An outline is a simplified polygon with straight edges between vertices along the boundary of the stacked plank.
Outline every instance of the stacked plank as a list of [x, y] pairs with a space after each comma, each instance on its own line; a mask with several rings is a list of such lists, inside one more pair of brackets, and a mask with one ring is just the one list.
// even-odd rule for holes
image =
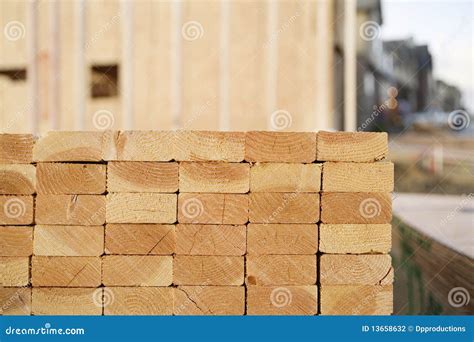
[[393, 165], [387, 162], [378, 162], [387, 154], [387, 138], [385, 134], [366, 133], [208, 132], [116, 132], [52, 132], [36, 141], [29, 135], [0, 135], [0, 203], [4, 209], [0, 214], [0, 302], [3, 314], [144, 315], [243, 315], [387, 314], [391, 312], [393, 274], [389, 255], [391, 206], [389, 193], [393, 186]]

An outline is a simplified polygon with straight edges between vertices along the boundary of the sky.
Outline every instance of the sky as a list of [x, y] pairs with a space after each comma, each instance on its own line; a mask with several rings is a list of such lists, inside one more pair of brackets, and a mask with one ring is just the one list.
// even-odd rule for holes
[[473, 113], [474, 109], [474, 0], [440, 0], [436, 1], [422, 0], [382, 0], [382, 8], [383, 24], [381, 28], [381, 36], [384, 40], [408, 38], [412, 36], [417, 44], [427, 44], [433, 57], [434, 78], [443, 80], [449, 84], [458, 86], [462, 92], [464, 105]]

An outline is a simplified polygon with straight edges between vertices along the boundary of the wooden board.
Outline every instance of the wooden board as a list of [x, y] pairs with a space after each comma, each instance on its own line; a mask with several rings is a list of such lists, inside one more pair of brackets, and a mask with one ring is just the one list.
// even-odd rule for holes
[[107, 188], [108, 192], [142, 192], [155, 193], [153, 192], [170, 193], [178, 191], [178, 164], [170, 162], [169, 163], [151, 162], [109, 162], [107, 165]]
[[23, 287], [0, 287], [0, 315], [31, 315], [31, 288]]
[[34, 255], [51, 256], [99, 256], [103, 254], [104, 250], [104, 226], [58, 226], [36, 225], [34, 231], [34, 238], [33, 247]]
[[391, 204], [392, 204], [391, 194], [387, 193], [321, 193], [321, 220], [323, 223], [342, 224], [356, 223], [365, 224], [373, 224], [390, 223], [392, 218]]
[[33, 135], [29, 134], [0, 134], [0, 163], [3, 164], [28, 164], [32, 162], [32, 158], [34, 139]]
[[207, 194], [181, 193], [178, 196], [178, 220], [180, 223], [209, 224], [245, 224], [248, 220], [248, 195], [244, 194]]
[[316, 133], [272, 132], [259, 131], [259, 132], [246, 132], [245, 156], [245, 160], [249, 162], [271, 162], [304, 163], [310, 163], [316, 160]]
[[28, 256], [32, 255], [33, 249], [33, 227], [23, 226], [0, 226], [0, 241], [3, 241], [0, 245], [0, 256]]
[[249, 216], [249, 221], [253, 223], [316, 223], [319, 219], [319, 194], [299, 193], [250, 193]]
[[107, 223], [174, 223], [176, 219], [177, 194], [139, 193], [109, 193], [106, 197], [107, 201], [106, 208], [106, 217]]
[[242, 286], [179, 286], [174, 289], [174, 306], [173, 315], [243, 315], [245, 311], [245, 288]]
[[250, 172], [250, 192], [319, 192], [321, 188], [321, 164], [301, 164], [279, 163], [259, 163], [252, 165]]
[[176, 227], [176, 254], [187, 255], [233, 255], [240, 256], [245, 254], [246, 250], [246, 225], [235, 226], [227, 225], [202, 225], [178, 224]]
[[390, 315], [393, 311], [393, 285], [387, 285], [383, 286], [377, 285], [322, 285], [320, 295], [320, 315]]
[[317, 161], [335, 161], [358, 162], [370, 162], [385, 159], [388, 153], [388, 135], [384, 132], [379, 133], [371, 132], [329, 132], [319, 131], [317, 137]]
[[0, 194], [11, 194], [9, 195], [18, 194], [29, 195], [35, 193], [36, 185], [36, 169], [34, 165], [20, 164], [0, 164]]
[[181, 162], [179, 168], [179, 188], [180, 192], [215, 193], [246, 193], [249, 191], [250, 175], [250, 165], [243, 163], [230, 163], [186, 162]]
[[33, 256], [31, 263], [31, 281], [33, 287], [97, 287], [101, 285], [101, 261], [100, 257], [61, 257], [39, 256]]
[[0, 195], [0, 225], [27, 225], [33, 223], [34, 209], [33, 201], [34, 202], [33, 196], [12, 196]]
[[390, 162], [364, 163], [327, 162], [323, 164], [323, 175], [322, 190], [326, 192], [392, 192], [394, 188], [394, 165]]
[[174, 279], [173, 283], [176, 285], [242, 285], [244, 282], [244, 258], [236, 256], [183, 256], [177, 255], [174, 259]]
[[140, 288], [134, 287], [104, 287], [105, 298], [111, 298], [104, 303], [104, 315], [172, 315], [173, 311], [173, 295], [174, 289], [170, 287], [144, 287]]
[[110, 153], [110, 155], [106, 156], [106, 160], [131, 161], [169, 161], [174, 159], [174, 150], [175, 132], [171, 131], [122, 131], [114, 133], [113, 143], [114, 153]]
[[168, 286], [172, 284], [173, 278], [173, 258], [170, 256], [121, 256], [109, 255], [102, 258], [102, 283], [106, 286]]
[[374, 253], [388, 253], [391, 248], [391, 224], [321, 224], [319, 228], [319, 247], [321, 252], [326, 253], [343, 254], [347, 253], [351, 254]]
[[318, 306], [318, 291], [317, 286], [311, 285], [307, 286], [247, 286], [247, 315], [313, 315], [317, 314]]
[[172, 225], [148, 224], [107, 224], [105, 228], [105, 254], [158, 255], [172, 255], [175, 251], [176, 240], [175, 227]]
[[29, 257], [0, 257], [0, 286], [6, 286], [10, 287], [17, 286], [27, 286], [29, 282]]
[[316, 255], [250, 255], [246, 257], [246, 284], [251, 285], [313, 285], [316, 283], [317, 275]]
[[102, 307], [96, 299], [98, 296], [94, 293], [101, 290], [90, 288], [32, 288], [32, 315], [102, 315]]
[[391, 263], [391, 256], [382, 254], [366, 255], [339, 255], [323, 254], [320, 258], [320, 283], [323, 285], [385, 285], [393, 283], [393, 269]]
[[101, 225], [105, 223], [105, 196], [97, 195], [54, 195], [38, 194], [36, 198], [36, 207], [35, 216], [37, 224], [78, 225]]

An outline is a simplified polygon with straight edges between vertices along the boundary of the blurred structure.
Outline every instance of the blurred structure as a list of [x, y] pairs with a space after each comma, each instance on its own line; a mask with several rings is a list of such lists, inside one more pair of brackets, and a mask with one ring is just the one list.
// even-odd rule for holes
[[442, 111], [446, 112], [450, 112], [458, 109], [463, 108], [461, 91], [457, 87], [450, 85], [445, 82], [441, 80], [437, 80], [435, 84], [435, 95], [437, 107]]

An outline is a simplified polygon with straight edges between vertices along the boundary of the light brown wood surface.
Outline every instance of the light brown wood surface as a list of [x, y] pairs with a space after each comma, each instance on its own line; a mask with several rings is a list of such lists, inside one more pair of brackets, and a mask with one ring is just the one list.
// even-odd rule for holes
[[387, 156], [388, 150], [388, 138], [387, 133], [383, 132], [379, 133], [373, 132], [328, 132], [320, 131], [317, 135], [317, 161], [335, 161], [358, 162], [371, 162], [383, 159]]
[[32, 155], [33, 149], [34, 139], [33, 135], [29, 134], [0, 134], [0, 163], [3, 164], [17, 163], [20, 164], [28, 164], [32, 162]]
[[234, 256], [184, 256], [178, 255], [174, 258], [173, 272], [174, 279], [173, 283], [176, 285], [241, 285], [244, 283], [244, 257]]
[[106, 217], [107, 223], [174, 223], [176, 220], [176, 212], [177, 198], [176, 194], [141, 193], [109, 193], [106, 197], [107, 201], [106, 208]]
[[318, 306], [318, 290], [316, 285], [310, 285], [306, 286], [247, 286], [247, 315], [313, 315], [317, 314]]
[[387, 193], [333, 193], [329, 192], [321, 194], [321, 219], [322, 223], [341, 224], [355, 223], [366, 224], [373, 224], [390, 223], [392, 218], [392, 213], [391, 202], [392, 204], [391, 194]]
[[245, 311], [245, 288], [242, 286], [179, 286], [174, 289], [174, 315], [243, 315]]
[[165, 193], [176, 192], [178, 189], [178, 164], [171, 162], [167, 163], [153, 162], [109, 162], [107, 165], [107, 188], [108, 192], [146, 192], [150, 193], [158, 192]]
[[247, 253], [259, 255], [270, 254], [316, 254], [318, 247], [318, 226], [315, 224], [247, 224]]
[[248, 194], [209, 194], [187, 193], [180, 193], [178, 196], [178, 220], [180, 223], [207, 224], [245, 224], [248, 220]]
[[316, 223], [319, 219], [319, 194], [299, 193], [250, 193], [249, 217], [249, 221], [253, 223]]
[[25, 226], [0, 226], [0, 256], [28, 256], [32, 255], [33, 249], [33, 227]]
[[105, 298], [111, 298], [107, 301], [105, 301], [104, 310], [104, 315], [172, 315], [173, 311], [173, 295], [174, 289], [170, 287], [107, 287], [104, 288], [105, 294]]
[[32, 288], [32, 315], [102, 315], [102, 307], [96, 299], [95, 291], [98, 289], [90, 288]]
[[0, 287], [0, 315], [31, 315], [31, 288], [23, 287]]
[[36, 176], [37, 174], [37, 192], [40, 194], [101, 194], [105, 192], [106, 188], [106, 165], [94, 164], [58, 163], [37, 163]]
[[20, 194], [29, 195], [35, 193], [36, 185], [36, 169], [34, 165], [20, 164], [0, 164], [0, 194]]
[[148, 255], [172, 255], [175, 251], [176, 240], [175, 227], [172, 225], [148, 224], [107, 224], [105, 228], [105, 254], [125, 254]]
[[112, 144], [114, 151], [110, 155], [106, 157], [107, 160], [130, 161], [169, 161], [174, 158], [173, 147], [174, 146], [175, 132], [171, 131], [122, 131], [113, 133], [113, 144]]
[[33, 196], [0, 195], [0, 225], [27, 225], [33, 223], [34, 211], [34, 201]]
[[321, 252], [326, 253], [344, 254], [381, 253], [388, 253], [391, 248], [391, 224], [321, 224], [319, 228], [319, 247]]
[[249, 285], [312, 285], [316, 283], [317, 275], [316, 255], [250, 255], [246, 257], [246, 283]]
[[102, 258], [102, 283], [106, 286], [170, 286], [173, 280], [173, 258], [170, 256], [153, 256], [149, 255], [143, 256], [135, 256], [109, 255]]
[[309, 133], [303, 132], [299, 133], [291, 132], [273, 132], [255, 131], [246, 133], [245, 156], [245, 160], [249, 162], [276, 162], [299, 163], [310, 163], [316, 160], [316, 133]]
[[180, 192], [197, 193], [246, 193], [249, 191], [250, 175], [250, 165], [244, 163], [188, 162], [181, 162], [179, 166], [179, 188]]
[[319, 192], [321, 188], [321, 164], [302, 164], [280, 163], [257, 163], [251, 166], [250, 175], [250, 192]]
[[105, 223], [105, 196], [97, 195], [54, 195], [38, 194], [36, 198], [36, 203], [35, 220], [37, 224], [68, 225], [101, 225]]
[[34, 231], [34, 255], [51, 256], [99, 256], [103, 254], [104, 250], [104, 226], [60, 226], [36, 225]]
[[24, 286], [28, 285], [29, 281], [29, 257], [0, 257], [0, 286], [6, 286], [10, 287], [15, 286]]

